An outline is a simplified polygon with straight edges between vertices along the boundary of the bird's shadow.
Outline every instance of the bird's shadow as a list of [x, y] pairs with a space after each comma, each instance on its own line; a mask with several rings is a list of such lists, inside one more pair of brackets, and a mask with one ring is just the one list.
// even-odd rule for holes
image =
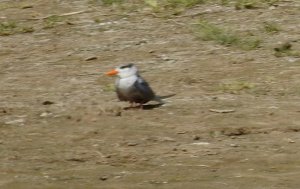
[[[139, 106], [132, 107], [128, 107], [122, 108], [125, 110], [135, 109], [150, 110], [161, 107], [161, 106], [165, 104], [166, 103], [159, 103], [157, 104], [146, 104]], [[177, 94], [169, 94], [171, 95], [159, 96], [157, 96], [161, 99], [164, 99], [172, 97], [176, 95]]]
[[165, 104], [161, 103], [159, 104], [147, 104], [139, 106], [132, 107], [128, 107], [122, 108], [125, 110], [139, 109], [146, 110], [151, 110], [159, 107]]
[[161, 103], [159, 104], [151, 104], [143, 105], [142, 109], [145, 110], [149, 110], [153, 109], [158, 108], [163, 105], [165, 105]]

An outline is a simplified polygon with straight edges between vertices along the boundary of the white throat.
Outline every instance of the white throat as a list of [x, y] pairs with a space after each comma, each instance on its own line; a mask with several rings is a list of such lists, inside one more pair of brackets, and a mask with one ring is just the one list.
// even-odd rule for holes
[[123, 78], [119, 78], [116, 82], [116, 85], [119, 87], [117, 88], [124, 89], [128, 89], [132, 86], [134, 85], [134, 84], [138, 78], [138, 76], [137, 75], [133, 75], [128, 77]]

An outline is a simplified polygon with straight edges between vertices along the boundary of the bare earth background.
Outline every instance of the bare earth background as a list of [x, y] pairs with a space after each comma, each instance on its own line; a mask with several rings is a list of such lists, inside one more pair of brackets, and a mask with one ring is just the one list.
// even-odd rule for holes
[[[0, 188], [18, 188], [22, 189], [51, 188], [192, 188], [215, 189], [219, 188], [238, 189], [298, 189], [300, 185], [300, 85], [299, 56], [275, 56], [273, 49], [288, 41], [295, 52], [300, 51], [300, 4], [298, 0], [278, 1], [275, 5], [238, 10], [232, 5], [223, 5], [219, 3], [207, 3], [188, 8], [179, 14], [155, 11], [147, 6], [133, 3], [105, 6], [96, 1], [78, 0], [45, 1], [41, 0], [0, 1], [0, 23], [15, 22], [12, 30], [6, 29], [0, 38]], [[119, 65], [131, 62], [136, 64], [158, 95], [177, 94], [166, 100], [167, 104], [158, 108], [141, 110], [122, 110], [128, 105], [118, 101], [113, 90], [114, 78], [106, 77], [104, 73]], [[251, 33], [261, 39], [260, 47], [252, 50], [242, 50], [237, 47], [220, 45], [214, 41], [205, 41], [196, 37], [193, 27], [199, 20], [204, 20], [223, 28], [231, 28], [238, 34]], [[276, 33], [268, 33], [262, 28], [265, 22], [275, 22], [281, 29]]]

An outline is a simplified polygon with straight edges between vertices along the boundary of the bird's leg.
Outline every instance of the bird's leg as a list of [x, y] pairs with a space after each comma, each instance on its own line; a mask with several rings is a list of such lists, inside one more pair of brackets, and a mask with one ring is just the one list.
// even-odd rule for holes
[[130, 108], [134, 107], [134, 102], [130, 102]]
[[141, 111], [143, 108], [143, 104], [141, 102], [138, 106], [138, 107]]
[[130, 107], [128, 108], [134, 108], [143, 109], [143, 104], [142, 103], [130, 102]]

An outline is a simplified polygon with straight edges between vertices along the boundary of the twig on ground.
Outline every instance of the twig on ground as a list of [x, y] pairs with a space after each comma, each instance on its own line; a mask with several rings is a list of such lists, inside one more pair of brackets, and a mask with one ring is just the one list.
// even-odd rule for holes
[[217, 113], [231, 113], [236, 111], [233, 109], [223, 109], [225, 110], [217, 109], [209, 109], [209, 111]]
[[27, 20], [41, 20], [49, 18], [53, 16], [60, 16], [58, 17], [69, 16], [79, 14], [80, 14], [88, 12], [88, 10], [80, 10], [82, 11], [77, 11], [73, 12], [65, 13], [57, 15], [58, 14], [53, 14], [42, 17], [34, 18], [30, 18]]

